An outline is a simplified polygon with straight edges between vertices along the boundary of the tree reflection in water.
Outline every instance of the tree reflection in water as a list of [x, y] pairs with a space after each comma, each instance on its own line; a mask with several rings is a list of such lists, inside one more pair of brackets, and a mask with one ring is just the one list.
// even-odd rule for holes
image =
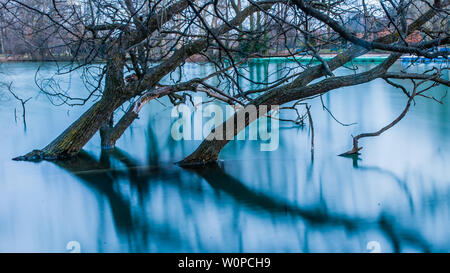
[[[277, 249], [278, 241], [269, 242], [271, 237], [268, 233], [281, 225], [294, 226], [295, 233], [291, 232], [284, 235], [297, 242], [297, 251], [308, 251], [312, 242], [307, 235], [322, 231], [324, 235], [338, 231], [343, 231], [347, 237], [361, 237], [364, 233], [374, 231], [381, 233], [389, 243], [392, 251], [399, 252], [406, 246], [425, 252], [433, 250], [419, 232], [404, 227], [392, 216], [384, 211], [375, 219], [337, 213], [327, 209], [326, 200], [322, 198], [317, 204], [300, 205], [262, 191], [255, 190], [226, 172], [223, 167], [213, 164], [205, 168], [195, 169], [185, 169], [169, 165], [141, 166], [132, 158], [124, 152], [117, 148], [110, 151], [103, 151], [99, 160], [85, 151], [78, 156], [68, 161], [57, 162], [58, 166], [69, 172], [94, 190], [105, 196], [111, 208], [114, 224], [121, 239], [125, 239], [130, 251], [150, 251], [152, 243], [166, 246], [162, 250], [181, 251], [217, 251], [216, 247], [222, 247], [218, 250], [246, 251], [244, 230], [242, 226], [248, 216], [264, 222], [255, 232], [260, 234], [268, 234], [266, 239], [264, 235], [258, 238], [273, 250]], [[413, 211], [413, 201], [406, 184], [392, 173], [375, 167], [357, 167], [364, 172], [378, 172], [391, 177], [398, 183], [407, 197]], [[167, 191], [163, 196], [164, 201], [162, 207], [152, 202], [152, 192], [161, 188]], [[208, 219], [208, 213], [218, 213], [219, 223], [214, 225]], [[203, 231], [208, 229], [219, 229], [217, 238], [212, 238], [210, 233]], [[154, 210], [167, 212], [165, 216], [154, 212]], [[233, 211], [223, 213], [228, 207]], [[362, 249], [352, 251], [364, 251], [364, 243]], [[177, 196], [175, 201], [174, 192]]]

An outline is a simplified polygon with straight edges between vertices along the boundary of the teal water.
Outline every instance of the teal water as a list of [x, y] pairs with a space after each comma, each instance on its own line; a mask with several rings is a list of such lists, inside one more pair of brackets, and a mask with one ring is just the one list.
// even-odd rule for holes
[[[144, 108], [139, 118], [118, 142], [116, 150], [102, 153], [98, 134], [89, 142], [79, 157], [67, 162], [14, 162], [11, 158], [44, 146], [80, 115], [87, 107], [52, 106], [43, 94], [39, 94], [34, 80], [38, 63], [9, 63], [0, 65], [4, 80], [13, 81], [13, 88], [20, 97], [33, 97], [27, 104], [26, 129], [22, 122], [20, 105], [4, 90], [0, 91], [0, 138], [3, 144], [0, 162], [0, 252], [70, 252], [66, 247], [70, 241], [77, 241], [82, 252], [369, 252], [374, 240], [382, 252], [450, 252], [450, 110], [448, 97], [443, 105], [420, 98], [400, 123], [379, 137], [360, 140], [363, 150], [358, 160], [336, 156], [351, 147], [351, 135], [376, 130], [393, 120], [403, 109], [406, 99], [402, 92], [381, 80], [333, 91], [323, 96], [324, 103], [340, 121], [357, 125], [341, 126], [323, 109], [319, 99], [311, 101], [315, 133], [315, 153], [310, 152], [311, 131], [308, 126], [294, 126], [290, 123], [281, 123], [279, 148], [271, 152], [262, 152], [258, 141], [232, 141], [223, 149], [218, 165], [199, 170], [185, 170], [173, 164], [189, 154], [198, 146], [198, 141], [175, 141], [170, 136], [171, 108], [168, 100], [153, 101]], [[256, 63], [248, 68], [249, 77], [258, 80], [284, 76], [276, 72], [281, 64], [273, 63], [266, 65]], [[78, 74], [69, 79], [63, 78], [71, 92], [82, 95], [88, 93]], [[185, 77], [195, 77], [211, 71], [211, 65], [186, 64]], [[43, 73], [54, 71], [55, 66], [49, 63], [40, 68]], [[436, 87], [431, 92], [437, 96], [446, 92], [446, 87]], [[428, 69], [434, 64], [422, 64], [417, 71]], [[368, 69], [372, 64], [360, 64], [360, 69]], [[402, 64], [397, 63], [394, 69], [399, 70]]]

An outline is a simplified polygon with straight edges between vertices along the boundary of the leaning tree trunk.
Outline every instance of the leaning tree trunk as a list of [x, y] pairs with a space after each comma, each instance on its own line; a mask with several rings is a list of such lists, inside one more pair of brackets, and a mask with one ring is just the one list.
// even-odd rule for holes
[[120, 106], [121, 102], [114, 98], [104, 98], [95, 104], [59, 136], [42, 150], [43, 153], [48, 156], [58, 156], [56, 157], [72, 156], [80, 151], [84, 145], [88, 142], [99, 129], [109, 118], [114, 112], [116, 108]]
[[[252, 111], [247, 112], [248, 115], [241, 113], [245, 110], [242, 109], [238, 111], [225, 122], [211, 132], [208, 136], [193, 153], [177, 164], [187, 167], [190, 166], [203, 165], [216, 162], [219, 154], [225, 145], [250, 124], [270, 111], [270, 107], [258, 107], [263, 104], [255, 104], [254, 112], [257, 114], [252, 113]], [[216, 132], [222, 132], [218, 139]]]
[[14, 160], [49, 160], [64, 159], [76, 155], [83, 147], [94, 135], [99, 129], [122, 103], [123, 102], [113, 98], [103, 98], [96, 103], [77, 120], [47, 146], [41, 150], [35, 150], [25, 155], [14, 158]]
[[123, 70], [125, 59], [121, 54], [116, 54], [111, 57], [106, 66], [105, 86], [102, 98], [92, 106], [79, 118], [73, 123], [62, 133], [42, 150], [34, 150], [26, 155], [13, 158], [13, 160], [28, 160], [32, 161], [64, 159], [76, 155], [83, 147], [108, 120], [117, 108], [130, 98], [130, 94], [126, 94], [123, 78]]
[[[307, 98], [322, 94], [335, 89], [365, 83], [371, 81], [384, 75], [387, 70], [400, 56], [400, 54], [391, 54], [384, 62], [368, 71], [353, 75], [328, 78], [312, 85], [289, 89], [283, 87], [269, 93], [262, 95], [250, 103], [252, 103], [256, 112], [254, 115], [250, 114], [245, 116], [241, 113], [242, 109], [238, 111], [231, 117], [227, 121], [223, 123], [212, 132], [208, 136], [193, 153], [178, 163], [182, 166], [189, 166], [202, 165], [217, 161], [219, 154], [223, 147], [248, 125], [257, 119], [267, 114], [270, 109], [291, 101]], [[221, 136], [226, 136], [224, 140], [215, 138], [216, 132], [222, 132]], [[237, 118], [245, 118], [244, 122], [233, 122]], [[267, 107], [259, 107], [264, 104]], [[231, 123], [234, 126], [226, 126]]]

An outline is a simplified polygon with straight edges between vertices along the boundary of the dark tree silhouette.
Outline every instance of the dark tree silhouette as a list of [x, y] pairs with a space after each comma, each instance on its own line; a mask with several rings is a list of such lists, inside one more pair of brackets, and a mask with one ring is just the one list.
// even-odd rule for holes
[[[359, 152], [358, 139], [378, 135], [396, 124], [406, 113], [414, 97], [419, 96], [441, 101], [425, 93], [432, 86], [440, 84], [450, 86], [449, 82], [441, 77], [446, 67], [438, 66], [421, 74], [389, 71], [390, 67], [405, 53], [421, 58], [447, 58], [448, 52], [439, 49], [449, 43], [448, 0], [414, 1], [409, 0], [373, 2], [346, 0], [312, 1], [303, 0], [283, 1], [224, 0], [216, 1], [187, 0], [169, 1], [127, 0], [107, 1], [93, 0], [51, 1], [28, 1], [2, 0], [1, 11], [11, 29], [19, 27], [23, 30], [20, 36], [26, 41], [41, 41], [32, 43], [42, 56], [54, 60], [59, 60], [53, 52], [66, 52], [71, 61], [69, 65], [63, 65], [58, 73], [70, 73], [75, 70], [83, 70], [91, 91], [87, 97], [75, 97], [59, 88], [55, 81], [47, 79], [40, 82], [41, 91], [48, 95], [55, 104], [62, 103], [73, 105], [84, 104], [89, 101], [96, 101], [85, 113], [45, 147], [16, 158], [18, 160], [53, 160], [75, 156], [99, 130], [104, 148], [111, 148], [137, 117], [143, 106], [153, 99], [168, 96], [174, 104], [187, 101], [193, 92], [204, 92], [213, 99], [236, 105], [268, 105], [267, 110], [257, 107], [253, 114], [243, 116], [244, 122], [233, 122], [233, 132], [226, 132], [226, 124], [240, 117], [240, 111], [220, 126], [190, 155], [182, 163], [188, 165], [216, 161], [221, 150], [230, 141], [214, 139], [214, 134], [221, 131], [226, 135], [235, 135], [259, 117], [269, 114], [273, 105], [294, 104], [283, 109], [293, 109], [302, 102], [343, 87], [361, 84], [381, 78], [403, 91], [408, 100], [405, 111], [394, 121], [378, 131], [359, 135], [354, 138], [354, 147], [348, 154]], [[243, 73], [245, 62], [254, 57], [312, 57], [310, 62], [296, 62], [296, 68], [286, 67], [277, 72], [284, 76], [271, 82], [251, 80]], [[391, 54], [384, 61], [368, 71], [354, 73], [353, 68], [348, 75], [334, 76], [334, 71], [362, 55], [376, 50]], [[214, 73], [182, 82], [179, 77], [173, 77], [172, 84], [161, 84], [163, 78], [181, 71], [186, 61], [207, 60], [217, 68]], [[331, 60], [325, 61], [320, 54], [323, 50], [342, 49]], [[104, 62], [100, 73], [91, 74], [93, 63]], [[410, 91], [400, 83], [404, 80], [415, 81], [414, 90]], [[129, 103], [128, 110], [122, 115], [116, 110]], [[251, 83], [258, 88], [249, 90], [242, 82]], [[211, 84], [210, 78], [220, 78], [219, 84]], [[114, 116], [121, 117], [115, 122]]]

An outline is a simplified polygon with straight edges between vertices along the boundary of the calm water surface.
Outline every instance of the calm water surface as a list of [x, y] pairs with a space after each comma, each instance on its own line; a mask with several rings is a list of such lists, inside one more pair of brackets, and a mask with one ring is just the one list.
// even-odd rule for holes
[[[66, 246], [69, 241], [78, 241], [83, 252], [370, 252], [367, 246], [370, 241], [378, 242], [383, 252], [450, 252], [450, 108], [448, 98], [443, 105], [419, 98], [403, 121], [380, 137], [360, 140], [364, 148], [358, 159], [336, 156], [351, 147], [351, 135], [376, 130], [393, 120], [402, 110], [406, 102], [405, 96], [382, 80], [334, 91], [323, 96], [323, 101], [341, 122], [358, 124], [351, 126], [341, 126], [324, 111], [318, 98], [311, 103], [315, 129], [315, 148], [313, 156], [310, 151], [310, 128], [281, 123], [279, 148], [272, 152], [260, 152], [259, 141], [235, 141], [228, 144], [221, 153], [219, 165], [199, 170], [185, 170], [173, 164], [197, 148], [199, 141], [175, 141], [170, 137], [171, 107], [167, 100], [153, 101], [142, 110], [140, 117], [118, 142], [116, 150], [101, 153], [98, 134], [89, 142], [79, 157], [67, 162], [14, 162], [11, 158], [44, 146], [80, 115], [87, 107], [52, 106], [44, 95], [39, 95], [33, 79], [39, 63], [10, 63], [0, 65], [4, 78], [14, 81], [14, 89], [22, 97], [33, 97], [27, 104], [27, 125], [25, 129], [20, 116], [20, 105], [3, 90], [0, 99], [0, 138], [3, 144], [0, 158], [0, 252], [68, 252]], [[262, 79], [268, 72], [272, 78], [281, 76], [273, 73], [280, 64], [252, 64], [249, 72], [254, 79]], [[188, 77], [200, 76], [212, 69], [209, 65], [188, 64], [184, 72]], [[83, 95], [87, 92], [79, 76], [65, 79], [72, 92]], [[46, 63], [41, 71], [50, 73], [56, 67]], [[436, 96], [446, 91], [444, 86], [433, 89]], [[361, 65], [361, 69], [367, 69], [371, 65]], [[428, 65], [423, 65], [416, 70], [426, 69]], [[17, 108], [17, 120], [13, 115]], [[401, 62], [395, 68], [400, 70]]]

